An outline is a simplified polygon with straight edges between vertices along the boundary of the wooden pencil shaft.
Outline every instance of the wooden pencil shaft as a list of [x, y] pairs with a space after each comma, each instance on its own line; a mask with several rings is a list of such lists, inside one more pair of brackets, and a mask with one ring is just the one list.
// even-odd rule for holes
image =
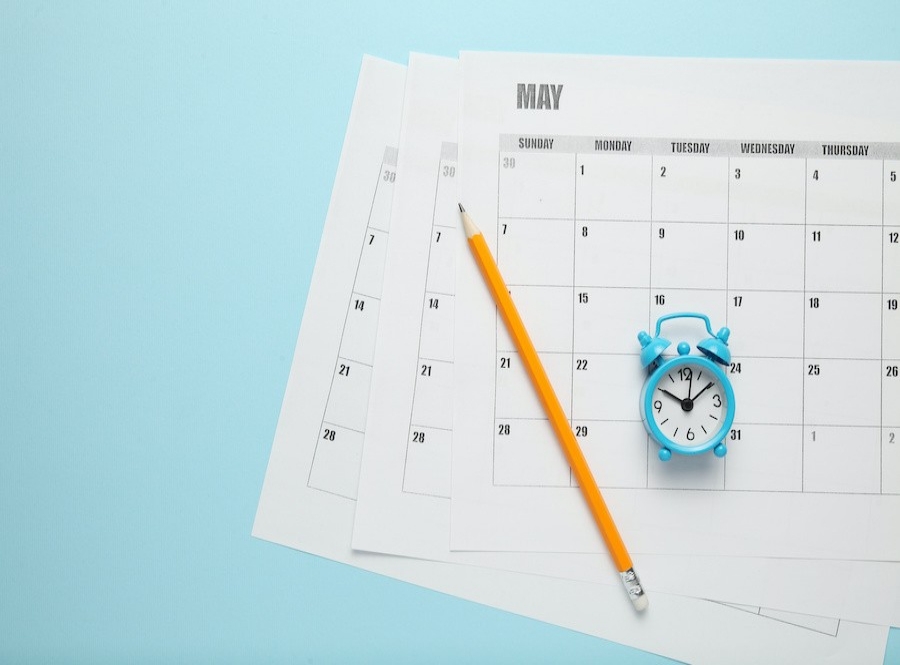
[[509, 333], [521, 357], [527, 373], [549, 420], [595, 522], [619, 572], [627, 571], [633, 564], [586, 460], [578, 444], [565, 413], [527, 331], [483, 236], [480, 232], [469, 237], [469, 244], [480, 270]]

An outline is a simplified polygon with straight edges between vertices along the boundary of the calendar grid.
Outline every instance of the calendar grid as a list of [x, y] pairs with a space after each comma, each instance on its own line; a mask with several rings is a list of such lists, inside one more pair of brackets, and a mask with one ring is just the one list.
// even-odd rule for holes
[[[575, 332], [577, 323], [574, 303], [576, 299], [576, 294], [578, 290], [577, 269], [576, 263], [577, 259], [577, 245], [578, 207], [577, 203], [578, 181], [576, 176], [573, 186], [572, 206], [573, 210], [572, 222], [573, 226], [572, 241], [572, 285], [571, 291], [573, 304], [572, 313], [572, 332], [570, 340], [573, 360], [576, 352]], [[568, 406], [569, 422], [570, 428], [574, 428], [574, 409], [575, 377], [574, 368], [571, 374], [570, 398]], [[575, 486], [574, 474], [573, 470], [569, 466], [569, 486]], [[578, 169], [578, 154], [577, 151], [574, 155], [574, 168]], [[576, 437], [580, 432], [576, 429]]]
[[[359, 246], [351, 291], [341, 330], [337, 353], [307, 480], [308, 488], [355, 501], [372, 369], [377, 318], [384, 267], [384, 255], [380, 252], [388, 237], [390, 191], [396, 177], [397, 149], [388, 146], [379, 165], [365, 228]], [[351, 313], [361, 320], [351, 322]]]
[[[737, 142], [712, 147], [707, 155], [656, 154], [653, 149], [621, 156], [583, 151], [588, 138], [548, 137], [530, 150], [503, 136], [498, 157], [497, 260], [554, 385], [564, 386], [558, 397], [570, 407], [569, 420], [603, 486], [865, 494], [900, 493], [900, 469], [895, 461], [885, 468], [895, 434], [884, 413], [896, 390], [886, 365], [892, 302], [885, 289], [888, 270], [885, 158], [900, 154], [898, 144], [874, 144], [843, 159], [808, 141], [796, 155], [737, 157]], [[724, 324], [732, 330], [733, 364], [726, 369], [738, 396], [738, 415], [728, 440], [729, 455], [723, 460], [677, 458], [663, 466], [639, 419], [615, 417], [616, 412], [634, 410], [643, 377], [635, 372], [637, 330], [653, 326], [658, 315], [680, 309], [708, 313], [715, 329]], [[547, 451], [549, 436], [535, 407], [517, 358], [495, 318], [497, 362], [495, 367], [493, 481], [496, 486], [573, 486], [570, 469]], [[677, 326], [665, 337], [695, 344], [701, 337]], [[639, 473], [633, 452], [636, 441], [644, 441]], [[646, 324], [634, 306], [647, 297]], [[575, 201], [571, 240], [565, 223]], [[650, 138], [645, 144], [664, 148], [670, 141]], [[553, 268], [570, 260], [573, 268], [566, 273]], [[873, 166], [881, 160], [881, 184]]]
[[[459, 227], [444, 219], [457, 204], [449, 198], [456, 195], [455, 180], [457, 164], [456, 144], [444, 143], [437, 163], [430, 231], [430, 238], [420, 312], [413, 395], [408, 416], [407, 438], [400, 490], [405, 493], [449, 499], [450, 442], [452, 431], [451, 417], [453, 358], [452, 339], [441, 338], [441, 333], [433, 328], [452, 329], [453, 319], [439, 320], [434, 324], [427, 324], [425, 319], [443, 311], [452, 311], [455, 270], [441, 253], [452, 250], [444, 250]], [[441, 242], [446, 233], [447, 239]]]

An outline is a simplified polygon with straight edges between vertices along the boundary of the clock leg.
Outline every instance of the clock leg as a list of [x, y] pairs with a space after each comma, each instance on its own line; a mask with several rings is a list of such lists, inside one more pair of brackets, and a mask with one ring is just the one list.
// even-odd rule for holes
[[668, 448], [663, 447], [659, 450], [658, 455], [659, 459], [664, 462], [670, 460], [672, 453]]
[[727, 449], [724, 443], [721, 443], [714, 447], [714, 454], [718, 457], [723, 457], [727, 454]]

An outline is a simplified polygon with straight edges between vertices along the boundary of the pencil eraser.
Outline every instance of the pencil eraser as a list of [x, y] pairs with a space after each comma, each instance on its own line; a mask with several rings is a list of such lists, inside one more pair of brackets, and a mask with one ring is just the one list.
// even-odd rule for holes
[[646, 594], [642, 593], [641, 595], [637, 596], [631, 596], [632, 603], [634, 607], [637, 611], [641, 612], [647, 609], [649, 605], [649, 601]]

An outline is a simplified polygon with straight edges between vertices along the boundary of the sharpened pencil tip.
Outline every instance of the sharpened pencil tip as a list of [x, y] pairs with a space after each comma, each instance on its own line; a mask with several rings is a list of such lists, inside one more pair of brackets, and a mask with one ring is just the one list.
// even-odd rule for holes
[[461, 203], [458, 203], [459, 208], [461, 213], [464, 213], [465, 211], [465, 209]]

